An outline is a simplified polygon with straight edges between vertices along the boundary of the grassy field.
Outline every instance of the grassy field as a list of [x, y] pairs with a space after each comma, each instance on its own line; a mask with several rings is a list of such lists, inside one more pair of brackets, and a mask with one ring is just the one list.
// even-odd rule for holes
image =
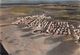
[[28, 7], [20, 6], [18, 7], [14, 7], [10, 9], [10, 12], [19, 13], [30, 13], [33, 9]]
[[21, 6], [15, 6], [17, 7], [13, 7], [8, 10], [10, 12], [13, 14], [27, 14], [25, 15], [30, 14], [38, 14], [43, 12], [44, 10], [40, 8], [34, 7]]
[[[66, 10], [66, 9], [63, 9], [59, 6], [60, 7], [56, 6], [57, 9], [58, 10], [54, 9], [55, 7], [53, 6], [53, 7], [50, 7], [50, 6], [47, 7], [46, 5], [46, 8], [44, 6], [39, 6], [39, 7], [31, 7], [31, 6], [13, 6], [13, 7], [10, 7], [6, 9], [4, 8], [3, 9], [0, 9], [1, 12], [0, 12], [1, 14], [7, 14], [7, 13], [10, 13], [15, 15], [17, 14], [17, 15], [23, 15], [26, 14], [27, 15], [27, 14], [31, 14], [32, 16], [33, 14], [42, 14], [42, 13], [45, 13], [55, 17], [58, 17], [58, 18], [55, 19], [65, 19], [66, 20], [67, 19], [68, 20], [68, 19], [72, 19], [72, 20], [80, 20], [80, 9], [75, 9], [75, 10]], [[5, 13], [5, 10], [7, 13]], [[0, 15], [0, 16], [2, 16]], [[59, 17], [61, 17], [59, 18]], [[44, 8], [45, 8], [45, 9]], [[59, 8], [59, 9], [58, 9]], [[60, 8], [61, 8], [61, 9]]]

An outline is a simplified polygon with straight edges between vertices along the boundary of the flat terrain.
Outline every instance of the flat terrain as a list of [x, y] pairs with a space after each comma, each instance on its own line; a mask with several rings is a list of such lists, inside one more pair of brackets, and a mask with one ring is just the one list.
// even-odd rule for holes
[[[25, 31], [14, 25], [10, 25], [2, 27], [0, 26], [1, 31], [0, 29], [0, 36], [1, 34], [0, 38], [2, 41], [2, 43], [4, 47], [7, 51], [9, 54], [14, 55], [80, 55], [80, 46], [76, 44], [72, 41], [61, 41], [61, 37], [57, 39], [53, 39], [49, 36], [51, 35], [47, 35], [44, 33], [45, 34], [38, 33], [34, 34], [33, 32], [32, 34], [32, 29], [26, 29]], [[76, 22], [80, 24], [80, 7], [72, 7], [75, 9], [71, 10], [64, 9], [64, 7], [58, 7], [60, 6], [55, 7], [51, 5], [47, 6], [28, 6], [24, 5], [26, 6], [13, 6], [1, 8], [0, 9], [1, 13], [0, 11], [0, 25], [9, 24], [14, 21], [15, 21], [17, 16], [22, 16], [20, 17], [24, 16], [29, 15], [44, 14], [43, 13], [47, 15], [49, 15], [55, 19], [66, 20], [73, 20], [71, 21]]]
[[72, 41], [66, 41], [62, 42], [58, 39], [59, 40], [53, 39], [48, 35], [44, 34], [35, 34], [30, 31], [31, 30], [26, 30], [26, 32], [24, 32], [15, 26], [13, 25], [9, 26], [8, 26], [1, 28], [2, 32], [1, 30], [2, 42], [2, 43], [5, 48], [8, 52], [9, 54], [16, 55], [54, 55], [52, 54], [57, 55], [80, 55], [80, 46], [76, 44]]

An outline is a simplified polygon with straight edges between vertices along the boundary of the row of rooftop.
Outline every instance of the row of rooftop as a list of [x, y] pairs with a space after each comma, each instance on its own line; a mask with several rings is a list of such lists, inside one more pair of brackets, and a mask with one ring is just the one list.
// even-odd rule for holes
[[[46, 32], [53, 35], [73, 35], [79, 37], [80, 37], [80, 28], [78, 25], [79, 29], [76, 29], [74, 25], [71, 24], [67, 21], [59, 21], [51, 20], [51, 19], [50, 15], [48, 18], [45, 14], [41, 15], [36, 15], [23, 17], [17, 17], [17, 21], [11, 23], [14, 24], [21, 24], [21, 25], [25, 24], [27, 26], [24, 27], [25, 29], [31, 27], [35, 30], [40, 30], [38, 31]], [[47, 19], [48, 19], [48, 20], [47, 21]]]

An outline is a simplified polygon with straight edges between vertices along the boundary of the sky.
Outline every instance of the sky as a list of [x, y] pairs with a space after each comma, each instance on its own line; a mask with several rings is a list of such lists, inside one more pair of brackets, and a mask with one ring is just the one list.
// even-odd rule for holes
[[61, 1], [80, 1], [80, 0], [1, 0], [1, 3], [28, 3], [32, 2], [30, 3], [42, 2], [48, 2]]

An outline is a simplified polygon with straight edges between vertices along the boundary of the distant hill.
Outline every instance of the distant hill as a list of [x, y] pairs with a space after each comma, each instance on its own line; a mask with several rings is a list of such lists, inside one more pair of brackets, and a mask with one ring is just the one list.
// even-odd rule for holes
[[33, 5], [46, 4], [80, 4], [80, 1], [58, 1], [56, 2], [35, 2], [31, 3], [33, 2], [29, 3], [28, 2], [22, 3], [1, 3], [1, 5]]

